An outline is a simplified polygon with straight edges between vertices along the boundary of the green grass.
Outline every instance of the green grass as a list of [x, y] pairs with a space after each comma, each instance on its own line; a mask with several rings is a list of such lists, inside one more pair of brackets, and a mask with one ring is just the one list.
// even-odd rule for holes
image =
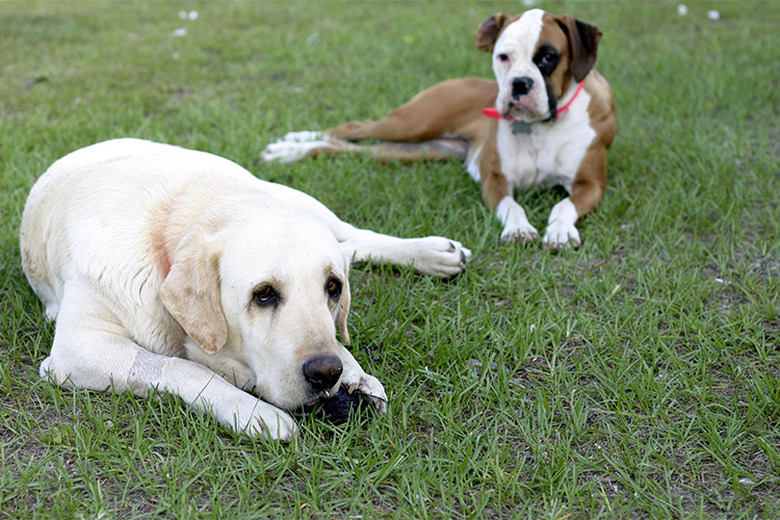
[[[610, 182], [603, 205], [581, 223], [582, 249], [553, 255], [541, 248], [499, 244], [500, 225], [480, 201], [479, 189], [455, 162], [381, 166], [361, 157], [338, 157], [284, 166], [254, 162], [263, 145], [289, 131], [329, 127], [348, 119], [380, 117], [421, 89], [447, 77], [490, 74], [489, 57], [473, 50], [472, 33], [489, 13], [520, 9], [520, 3], [258, 2], [25, 2], [0, 1], [0, 405], [0, 518], [776, 518], [780, 513], [780, 229], [777, 107], [778, 5], [774, 2], [689, 2], [689, 16], [676, 15], [677, 2], [541, 2], [553, 12], [570, 12], [604, 30], [597, 67], [613, 86], [619, 105], [619, 134], [610, 152]], [[359, 361], [383, 382], [391, 398], [388, 415], [335, 427], [309, 416], [302, 419], [300, 433], [292, 443], [252, 442], [235, 437], [168, 395], [143, 398], [58, 389], [36, 376], [53, 334], [19, 266], [18, 227], [26, 193], [53, 160], [89, 143], [120, 136], [141, 137], [202, 149], [230, 158], [256, 174], [312, 193], [349, 222], [399, 236], [440, 234], [461, 240], [475, 252], [472, 267], [456, 280], [440, 281], [402, 269], [368, 266], [353, 268], [351, 330]], [[538, 228], [561, 193], [552, 190], [517, 194]], [[180, 21], [179, 11], [196, 9], [197, 21]], [[719, 9], [720, 21], [707, 20], [709, 9]], [[179, 26], [189, 29], [186, 37], [170, 36]]]

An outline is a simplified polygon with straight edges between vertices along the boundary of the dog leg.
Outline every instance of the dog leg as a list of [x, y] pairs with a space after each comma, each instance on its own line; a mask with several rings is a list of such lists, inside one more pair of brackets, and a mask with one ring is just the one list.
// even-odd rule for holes
[[267, 183], [266, 188], [272, 195], [312, 216], [329, 228], [339, 242], [346, 257], [353, 263], [371, 260], [373, 262], [413, 267], [424, 274], [446, 277], [461, 273], [472, 257], [471, 251], [456, 241], [436, 236], [420, 238], [404, 239], [357, 228], [341, 220], [323, 204], [307, 194], [279, 184]]
[[[386, 161], [395, 159], [402, 160], [445, 159], [458, 156], [459, 151], [443, 144], [435, 143], [384, 143], [373, 145], [361, 145], [349, 142], [338, 135], [316, 131], [301, 131], [287, 133], [282, 139], [268, 145], [260, 154], [259, 158], [266, 162], [278, 161], [282, 163], [290, 163], [299, 161], [305, 158], [352, 152], [365, 152], [377, 160]], [[352, 125], [362, 125], [366, 123], [348, 123]]]
[[353, 356], [350, 351], [342, 347], [341, 357], [343, 366], [343, 371], [340, 379], [339, 386], [346, 386], [349, 393], [358, 390], [369, 396], [371, 402], [375, 409], [380, 413], [385, 413], [388, 399], [383, 386], [378, 379], [365, 373]]
[[350, 258], [353, 263], [368, 261], [375, 263], [388, 264], [411, 267], [424, 274], [446, 277], [455, 275], [463, 271], [473, 254], [459, 242], [442, 237], [432, 236], [421, 238], [404, 239], [348, 226], [352, 229], [342, 228], [341, 248], [347, 258]]
[[578, 217], [576, 208], [569, 198], [565, 198], [554, 206], [551, 212], [548, 220], [548, 224], [543, 241], [543, 246], [557, 251], [569, 245], [576, 249], [580, 246], [581, 242], [579, 233], [575, 226]]
[[[110, 389], [117, 394], [127, 390], [144, 397], [152, 388], [179, 396], [187, 405], [211, 415], [226, 428], [254, 437], [289, 440], [296, 429], [293, 419], [285, 412], [237, 388], [203, 365], [184, 359], [156, 354], [141, 347], [128, 338], [121, 324], [111, 316], [104, 306], [90, 295], [90, 291], [69, 285], [65, 287], [61, 308], [56, 323], [54, 340], [50, 356], [45, 359], [40, 368], [40, 374], [63, 386], [103, 391]], [[91, 324], [101, 324], [99, 329], [90, 328]]]
[[533, 243], [539, 240], [539, 236], [538, 231], [530, 223], [523, 208], [510, 196], [506, 196], [498, 205], [496, 209], [497, 216], [504, 226], [501, 235], [501, 240], [505, 242], [518, 242]]
[[284, 142], [304, 143], [322, 140], [324, 136], [322, 132], [318, 131], [299, 131], [295, 132], [289, 132], [280, 140]]
[[362, 151], [363, 147], [337, 139], [320, 139], [306, 140], [305, 136], [322, 135], [317, 132], [295, 132], [303, 137], [287, 134], [283, 139], [268, 145], [260, 154], [259, 158], [267, 162], [278, 161], [282, 163], [291, 163], [310, 157], [321, 155], [328, 155], [350, 151], [355, 152]]
[[581, 242], [579, 233], [575, 226], [576, 221], [581, 217], [591, 212], [601, 201], [606, 185], [606, 173], [607, 169], [606, 148], [590, 148], [581, 162], [570, 191], [571, 195], [554, 206], [548, 220], [548, 225], [543, 242], [544, 246], [554, 250], [559, 250], [569, 245], [575, 248], [579, 247]]
[[[419, 93], [406, 103], [379, 120], [351, 121], [323, 131], [290, 132], [282, 139], [267, 146], [259, 155], [264, 161], [291, 162], [317, 155], [328, 155], [336, 153], [362, 151], [381, 161], [396, 160], [408, 161], [425, 160], [463, 159], [470, 144], [479, 141], [485, 129], [480, 125], [473, 125], [474, 120], [481, 120], [481, 109], [494, 104], [497, 91], [496, 81], [473, 77], [447, 80], [437, 84]], [[389, 142], [368, 146], [358, 146], [344, 141], [356, 141], [370, 139]], [[458, 139], [452, 139], [448, 137], [457, 135]]]
[[446, 135], [457, 135], [473, 143], [482, 130], [474, 128], [474, 121], [482, 120], [481, 109], [494, 104], [498, 90], [496, 81], [470, 77], [446, 80], [436, 84], [421, 92], [380, 120], [374, 121], [369, 120], [348, 122], [329, 129], [322, 132], [327, 136], [350, 140], [373, 139], [388, 141], [417, 143], [439, 138]]
[[[388, 142], [371, 145], [360, 145], [325, 135], [325, 139], [296, 141], [296, 136], [288, 140], [289, 133], [284, 139], [268, 145], [260, 154], [260, 158], [267, 162], [278, 161], [282, 163], [291, 163], [310, 157], [330, 155], [351, 152], [357, 152], [366, 153], [374, 159], [385, 162], [396, 160], [408, 162], [422, 160], [432, 160], [465, 159], [468, 148], [468, 143], [458, 139], [437, 139], [418, 143], [396, 142]], [[297, 132], [293, 134], [319, 134], [316, 132]]]
[[500, 161], [497, 154], [487, 154], [483, 157], [480, 167], [483, 200], [487, 206], [494, 209], [498, 218], [504, 227], [500, 236], [502, 242], [517, 242], [534, 243], [540, 238], [538, 232], [530, 223], [523, 208], [514, 200], [510, 186], [500, 169]]

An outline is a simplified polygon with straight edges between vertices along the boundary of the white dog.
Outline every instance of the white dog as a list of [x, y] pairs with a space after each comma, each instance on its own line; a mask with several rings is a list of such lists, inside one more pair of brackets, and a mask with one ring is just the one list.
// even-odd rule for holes
[[342, 341], [348, 345], [347, 316], [351, 299], [347, 275], [350, 262], [367, 260], [411, 266], [424, 273], [448, 277], [461, 271], [472, 254], [459, 243], [440, 237], [401, 239], [356, 228], [340, 220], [316, 199], [290, 188], [260, 180], [233, 162], [213, 155], [134, 139], [121, 139], [98, 144], [74, 152], [54, 163], [32, 189], [23, 214], [20, 241], [24, 272], [56, 325], [51, 354], [41, 365], [41, 374], [64, 386], [121, 392], [128, 389], [141, 397], [154, 388], [177, 395], [187, 404], [212, 414], [222, 426], [254, 436], [288, 440], [296, 429], [293, 419], [285, 412], [335, 394], [340, 387], [364, 392], [378, 411], [385, 411], [386, 394], [380, 381], [366, 373], [336, 337], [335, 322], [339, 325]]

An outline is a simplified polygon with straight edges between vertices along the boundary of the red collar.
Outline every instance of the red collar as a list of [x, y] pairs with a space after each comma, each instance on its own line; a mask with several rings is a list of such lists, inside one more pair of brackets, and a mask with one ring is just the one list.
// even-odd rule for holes
[[[555, 118], [559, 116], [568, 110], [571, 105], [579, 95], [582, 89], [584, 84], [584, 80], [579, 82], [576, 90], [572, 98], [563, 106], [558, 109], [555, 114]], [[491, 118], [498, 119], [503, 119], [497, 109], [493, 108], [486, 108], [482, 110], [483, 114]], [[514, 121], [518, 121], [515, 117], [510, 119]]]

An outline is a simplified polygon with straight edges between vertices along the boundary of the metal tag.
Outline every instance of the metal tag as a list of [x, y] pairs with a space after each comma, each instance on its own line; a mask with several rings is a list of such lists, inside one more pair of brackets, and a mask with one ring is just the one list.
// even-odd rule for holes
[[511, 126], [511, 128], [513, 135], [521, 134], [531, 134], [532, 130], [531, 123], [513, 120]]

